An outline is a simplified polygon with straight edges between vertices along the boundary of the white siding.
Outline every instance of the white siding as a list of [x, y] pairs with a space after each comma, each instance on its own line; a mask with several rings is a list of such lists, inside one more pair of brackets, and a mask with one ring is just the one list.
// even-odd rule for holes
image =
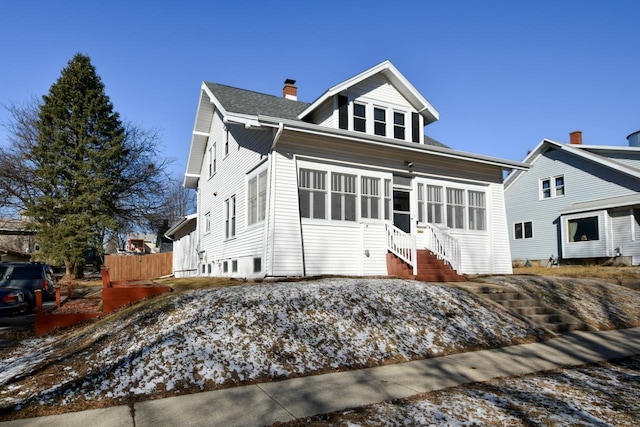
[[362, 224], [363, 232], [363, 246], [361, 252], [363, 257], [362, 266], [362, 275], [369, 276], [374, 276], [387, 275], [386, 258], [387, 251], [386, 240], [386, 229], [383, 223]]
[[197, 230], [193, 230], [188, 233], [179, 237], [173, 244], [173, 258], [174, 274], [175, 278], [198, 276], [197, 241]]
[[291, 156], [287, 157], [281, 153], [276, 152], [271, 155], [274, 156], [273, 178], [272, 183], [274, 196], [272, 200], [273, 208], [272, 226], [270, 228], [270, 245], [269, 249], [270, 275], [275, 276], [304, 276], [304, 270], [302, 254], [302, 246], [298, 200], [297, 172], [295, 161]]
[[385, 77], [381, 75], [376, 75], [350, 88], [350, 95], [357, 99], [363, 97], [386, 104], [392, 104], [399, 107], [410, 109], [411, 105]]
[[347, 225], [340, 225], [333, 221], [325, 221], [325, 224], [303, 224], [303, 236], [306, 272], [307, 275], [324, 275], [328, 274], [343, 275], [362, 275], [362, 233], [359, 224]]
[[[207, 276], [211, 264], [211, 275], [222, 275], [242, 277], [253, 274], [253, 257], [263, 257], [264, 223], [247, 227], [246, 210], [246, 175], [257, 167], [266, 167], [264, 161], [272, 140], [272, 133], [268, 131], [249, 130], [239, 125], [224, 125], [217, 113], [212, 122], [209, 140], [205, 153], [216, 143], [216, 173], [209, 178], [208, 155], [203, 162], [199, 187], [199, 202], [198, 221], [199, 249], [202, 253], [200, 264], [206, 265], [205, 272]], [[236, 238], [225, 239], [225, 201], [234, 195], [236, 200]], [[204, 215], [210, 211], [211, 221], [211, 231], [206, 233], [204, 229]], [[229, 131], [229, 154], [225, 155], [226, 127]], [[222, 273], [222, 264], [225, 260], [228, 264], [228, 273]], [[231, 267], [233, 260], [238, 263], [238, 271], [233, 273]], [[198, 273], [202, 274], [201, 267]]]
[[334, 103], [333, 98], [330, 98], [320, 105], [310, 118], [311, 122], [323, 126], [331, 128], [337, 128], [338, 126], [336, 122], [337, 119], [334, 113]]

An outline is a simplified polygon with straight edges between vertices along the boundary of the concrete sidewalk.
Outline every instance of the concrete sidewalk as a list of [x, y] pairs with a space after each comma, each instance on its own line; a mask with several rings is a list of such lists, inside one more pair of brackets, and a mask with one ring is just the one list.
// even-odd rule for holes
[[374, 368], [312, 376], [270, 383], [259, 384], [137, 403], [133, 407], [123, 406], [0, 423], [1, 427], [63, 425], [68, 427], [103, 426], [248, 426], [269, 425], [276, 421], [284, 421], [413, 395], [471, 382], [506, 376], [521, 375], [540, 371], [640, 354], [640, 328], [597, 332], [577, 332], [542, 342], [454, 355]]

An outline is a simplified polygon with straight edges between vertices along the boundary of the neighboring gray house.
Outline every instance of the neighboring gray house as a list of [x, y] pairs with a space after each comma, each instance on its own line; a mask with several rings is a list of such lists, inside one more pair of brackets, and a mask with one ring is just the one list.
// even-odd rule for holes
[[209, 82], [202, 83], [183, 186], [198, 190], [196, 230], [188, 235], [190, 251], [173, 264], [176, 272], [198, 268], [198, 275], [258, 278], [269, 276], [364, 275], [389, 275], [388, 263], [400, 259], [423, 277], [429, 269], [418, 270], [418, 253], [428, 256], [427, 249], [462, 273], [511, 273], [503, 187], [503, 170], [528, 168], [524, 164], [450, 149], [424, 135], [424, 127], [438, 120], [440, 114], [388, 60], [328, 89], [312, 103], [298, 101], [295, 80], [286, 80], [282, 98]]
[[640, 264], [640, 161], [639, 132], [629, 135], [629, 146], [605, 146], [583, 145], [581, 131], [570, 134], [571, 144], [566, 144], [544, 139], [523, 161], [532, 165], [528, 171], [514, 171], [505, 181], [505, 193], [512, 260], [516, 262], [537, 261], [547, 266], [551, 259], [562, 261], [573, 260], [600, 260], [616, 258], [619, 262]]

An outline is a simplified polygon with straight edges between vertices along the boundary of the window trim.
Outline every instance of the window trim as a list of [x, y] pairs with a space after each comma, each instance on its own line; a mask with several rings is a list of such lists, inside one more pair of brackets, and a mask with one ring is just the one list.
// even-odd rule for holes
[[[247, 175], [246, 180], [246, 226], [249, 227], [256, 226], [263, 223], [266, 219], [266, 215], [269, 179], [268, 174], [268, 168], [264, 167]], [[254, 179], [255, 181], [255, 188], [256, 194], [252, 197], [250, 190]], [[253, 212], [254, 207], [251, 200], [255, 198], [255, 212]], [[261, 184], [264, 184], [264, 190], [261, 192]], [[254, 221], [253, 215], [255, 215], [255, 219]]]
[[[407, 112], [395, 109], [393, 109], [393, 130], [392, 134], [394, 139], [405, 141], [407, 140]], [[396, 132], [398, 129], [402, 129], [402, 138], [396, 137]], [[402, 124], [397, 124], [396, 119], [397, 115], [402, 117]]]
[[[387, 108], [379, 106], [373, 105], [373, 135], [385, 137], [387, 136]], [[377, 112], [381, 112], [383, 115], [383, 120], [379, 120], [375, 117]], [[378, 133], [378, 125], [382, 125], [381, 126], [382, 133]]]
[[[368, 133], [367, 112], [368, 108], [368, 104], [359, 100], [357, 101], [354, 100], [352, 103], [351, 127], [354, 132]], [[356, 116], [356, 106], [361, 106], [364, 111], [364, 116]], [[356, 129], [356, 120], [361, 120], [365, 129], [361, 130]]]
[[[491, 192], [489, 187], [451, 183], [452, 182], [429, 179], [416, 181], [416, 188], [417, 194], [416, 199], [418, 202], [418, 209], [420, 209], [419, 191], [424, 191], [422, 205], [423, 211], [421, 216], [418, 211], [418, 218], [422, 217], [423, 221], [418, 223], [424, 225], [435, 225], [456, 232], [465, 232], [487, 234], [491, 228], [490, 217], [490, 202]], [[470, 209], [477, 209], [480, 208], [483, 213], [482, 221], [480, 221], [484, 227], [480, 229], [471, 227]], [[450, 205], [462, 211], [461, 227], [452, 227], [449, 218], [451, 211]], [[484, 202], [484, 207], [472, 206], [469, 203], [470, 199], [469, 194], [471, 192], [483, 194]], [[448, 190], [455, 190], [462, 191], [463, 204], [450, 204]], [[440, 201], [430, 200], [430, 188], [437, 189]], [[435, 222], [435, 211], [431, 212], [432, 206], [439, 208], [441, 222]]]
[[[339, 225], [350, 226], [362, 223], [377, 223], [390, 221], [391, 219], [385, 217], [388, 208], [390, 214], [392, 211], [392, 200], [391, 193], [387, 195], [387, 190], [391, 191], [392, 185], [392, 175], [382, 171], [359, 168], [326, 163], [301, 156], [297, 158], [298, 192], [299, 204], [300, 202], [300, 190], [310, 190], [309, 188], [301, 187], [300, 176], [300, 172], [303, 170], [325, 174], [325, 209], [323, 218], [315, 218], [307, 216], [303, 216], [303, 208], [300, 204], [300, 218], [303, 223], [326, 224], [332, 221], [334, 225]], [[356, 194], [355, 205], [356, 217], [354, 221], [348, 220], [335, 220], [331, 219], [331, 173], [337, 173], [355, 176], [355, 184]], [[379, 219], [363, 217], [361, 208], [362, 200], [362, 194], [361, 190], [363, 177], [375, 179], [379, 180]]]
[[211, 211], [209, 211], [204, 214], [204, 225], [205, 223], [204, 232], [205, 234], [209, 234], [211, 231]]
[[[546, 200], [564, 197], [566, 193], [566, 184], [564, 174], [557, 175], [541, 178], [539, 180], [539, 200]], [[562, 179], [562, 184], [558, 186], [557, 181], [558, 179]], [[550, 183], [549, 184], [548, 188], [545, 189], [544, 184], [546, 182]], [[545, 191], [549, 191], [549, 196], [545, 196]], [[559, 189], [561, 188], [562, 194], [558, 194]]]
[[236, 202], [236, 198], [235, 194], [225, 200], [225, 240], [229, 240], [235, 238], [237, 230], [236, 223], [237, 207]]
[[[513, 225], [513, 240], [529, 240], [534, 238], [533, 221], [521, 221], [519, 222], [514, 222]], [[531, 235], [527, 237], [526, 228], [526, 224], [530, 224], [530, 233]], [[516, 228], [519, 224], [521, 227], [521, 235], [519, 238]]]

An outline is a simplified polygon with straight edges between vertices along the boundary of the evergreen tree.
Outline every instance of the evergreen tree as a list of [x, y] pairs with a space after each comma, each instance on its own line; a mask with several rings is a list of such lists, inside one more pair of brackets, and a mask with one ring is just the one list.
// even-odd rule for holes
[[68, 64], [43, 100], [39, 113], [37, 125], [37, 141], [30, 151], [30, 160], [33, 166], [34, 180], [32, 184], [35, 190], [32, 197], [26, 201], [26, 215], [35, 219], [42, 255], [48, 259], [63, 258], [68, 275], [75, 275], [77, 266], [82, 263], [87, 246], [102, 247], [105, 230], [116, 228], [115, 216], [121, 183], [118, 174], [128, 162], [125, 128], [104, 90], [104, 86], [89, 58], [78, 53]]

